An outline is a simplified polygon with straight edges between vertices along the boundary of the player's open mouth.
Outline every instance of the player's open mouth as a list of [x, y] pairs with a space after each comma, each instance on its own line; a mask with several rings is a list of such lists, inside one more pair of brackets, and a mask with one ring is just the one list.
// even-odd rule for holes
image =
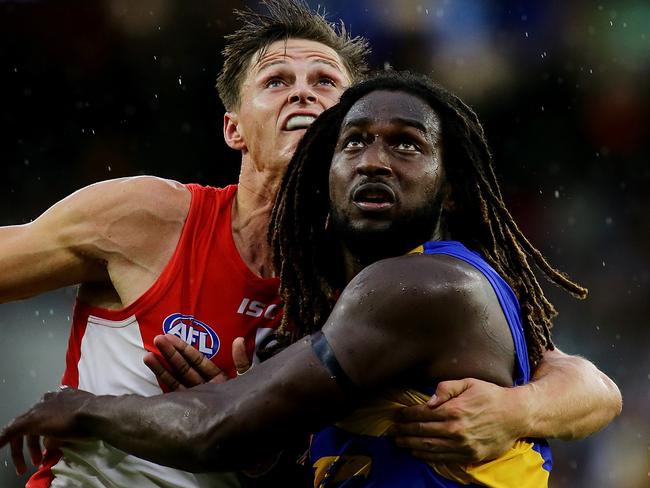
[[362, 210], [367, 211], [383, 211], [389, 209], [395, 204], [396, 198], [394, 192], [388, 185], [381, 183], [366, 183], [356, 188], [353, 193], [352, 198], [355, 205]]
[[314, 121], [317, 117], [311, 115], [296, 114], [298, 115], [291, 116], [287, 121], [285, 125], [285, 130], [291, 131], [296, 130], [305, 129], [309, 127]]

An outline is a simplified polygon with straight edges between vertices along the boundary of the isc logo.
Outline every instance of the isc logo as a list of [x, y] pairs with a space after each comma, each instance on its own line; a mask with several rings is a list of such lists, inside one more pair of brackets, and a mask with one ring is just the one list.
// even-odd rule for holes
[[163, 332], [177, 336], [187, 343], [193, 346], [197, 349], [209, 359], [210, 359], [219, 351], [220, 341], [217, 334], [206, 324], [196, 319], [190, 315], [184, 315], [180, 313], [173, 313], [163, 320]]
[[273, 304], [267, 305], [256, 300], [252, 300], [248, 298], [244, 298], [241, 303], [237, 311], [238, 314], [243, 314], [254, 317], [263, 317], [270, 320], [274, 319], [276, 317], [277, 313], [278, 304]]

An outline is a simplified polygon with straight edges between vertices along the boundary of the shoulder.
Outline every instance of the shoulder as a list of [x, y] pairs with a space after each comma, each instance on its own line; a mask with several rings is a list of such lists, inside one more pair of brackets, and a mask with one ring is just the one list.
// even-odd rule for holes
[[156, 218], [162, 217], [166, 219], [184, 219], [188, 212], [191, 201], [190, 191], [183, 185], [177, 182], [160, 178], [148, 176], [139, 176], [103, 181], [90, 185], [79, 190], [58, 203], [50, 211], [60, 213], [80, 223], [101, 223], [105, 221], [121, 220], [127, 223], [130, 219], [145, 216]]
[[489, 283], [480, 271], [465, 262], [446, 255], [408, 255], [379, 261], [363, 269], [344, 289], [330, 318], [348, 323], [365, 324], [377, 332], [402, 334], [423, 339], [439, 337], [442, 332], [447, 337], [459, 329], [450, 326], [466, 322], [470, 328], [477, 323], [487, 306], [497, 314], [499, 305]]
[[[363, 270], [347, 286], [323, 330], [338, 354], [342, 354], [342, 366], [360, 385], [368, 375], [368, 368], [376, 364], [377, 358], [391, 357], [391, 363], [396, 372], [412, 366], [422, 378], [444, 379], [475, 377], [505, 385], [511, 384], [511, 373], [514, 357], [510, 332], [496, 296], [489, 282], [481, 272], [466, 262], [447, 255], [407, 255], [376, 262]], [[347, 355], [350, 350], [350, 357], [365, 351], [374, 351], [374, 355], [359, 367]], [[369, 384], [381, 384], [381, 374], [371, 373]]]
[[469, 301], [482, 300], [486, 291], [491, 291], [489, 282], [479, 270], [464, 261], [445, 255], [412, 254], [378, 261], [362, 270], [349, 284], [344, 295], [348, 295], [353, 299], [370, 294], [385, 297], [398, 297], [397, 302], [406, 306], [411, 306], [423, 301], [429, 304], [434, 300], [440, 300], [450, 305], [466, 305]]
[[104, 181], [93, 184], [80, 190], [71, 196], [81, 200], [89, 200], [99, 207], [112, 206], [116, 204], [123, 209], [132, 206], [144, 209], [150, 209], [159, 212], [187, 213], [191, 199], [190, 190], [184, 185], [176, 181], [150, 176], [137, 176]]
[[177, 228], [182, 227], [189, 211], [191, 200], [191, 194], [187, 187], [177, 182], [150, 176], [139, 176], [104, 181], [93, 184], [79, 190], [56, 204], [43, 215], [42, 219], [57, 227], [57, 234], [62, 242], [74, 247], [88, 248], [92, 251], [96, 247], [110, 253], [113, 244], [129, 243], [139, 236], [150, 237], [150, 230]]

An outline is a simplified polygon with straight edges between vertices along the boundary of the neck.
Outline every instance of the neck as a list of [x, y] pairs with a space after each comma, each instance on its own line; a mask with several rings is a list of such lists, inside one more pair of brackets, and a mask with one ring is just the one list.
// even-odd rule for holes
[[249, 269], [259, 276], [266, 278], [274, 276], [272, 257], [272, 252], [267, 242], [267, 235], [270, 218], [276, 194], [282, 178], [282, 171], [258, 170], [254, 165], [243, 161], [238, 188], [232, 208], [232, 229], [235, 245], [242, 259]]
[[343, 245], [342, 248], [342, 255], [344, 264], [345, 274], [346, 283], [348, 283], [362, 270], [367, 266], [373, 263], [364, 261], [358, 256], [358, 254], [349, 249], [347, 246]]
[[[450, 239], [445, 227], [438, 222], [431, 236], [414, 236], [410, 239], [405, 235], [400, 232], [392, 239], [388, 236], [375, 235], [371, 236], [367, 239], [344, 240], [342, 244], [342, 253], [345, 270], [345, 274], [346, 282], [350, 282], [361, 270], [377, 261], [407, 254], [419, 246], [431, 240], [439, 241], [437, 240]], [[382, 243], [381, 247], [378, 245], [378, 241]]]

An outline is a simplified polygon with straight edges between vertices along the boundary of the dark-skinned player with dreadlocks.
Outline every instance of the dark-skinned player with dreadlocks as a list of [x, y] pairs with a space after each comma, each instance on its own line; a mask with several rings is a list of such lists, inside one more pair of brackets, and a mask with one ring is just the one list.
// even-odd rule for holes
[[388, 72], [376, 76], [346, 91], [338, 105], [324, 112], [309, 129], [292, 160], [274, 208], [270, 234], [285, 307], [285, 324], [292, 320], [291, 346], [238, 378], [222, 384], [208, 384], [159, 396], [96, 396], [72, 389], [52, 394], [9, 425], [0, 436], [0, 446], [30, 433], [62, 438], [100, 438], [125, 451], [155, 462], [189, 470], [231, 469], [314, 431], [311, 452], [317, 486], [411, 486], [546, 486], [552, 461], [544, 441], [521, 439], [498, 459], [474, 465], [428, 464], [398, 449], [386, 435], [398, 408], [424, 402], [440, 380], [473, 377], [506, 387], [527, 382], [543, 351], [553, 347], [549, 330], [555, 311], [545, 297], [528, 262], [533, 262], [551, 281], [580, 298], [587, 291], [550, 266], [518, 228], [503, 202], [481, 126], [471, 109], [450, 93], [418, 76]]

